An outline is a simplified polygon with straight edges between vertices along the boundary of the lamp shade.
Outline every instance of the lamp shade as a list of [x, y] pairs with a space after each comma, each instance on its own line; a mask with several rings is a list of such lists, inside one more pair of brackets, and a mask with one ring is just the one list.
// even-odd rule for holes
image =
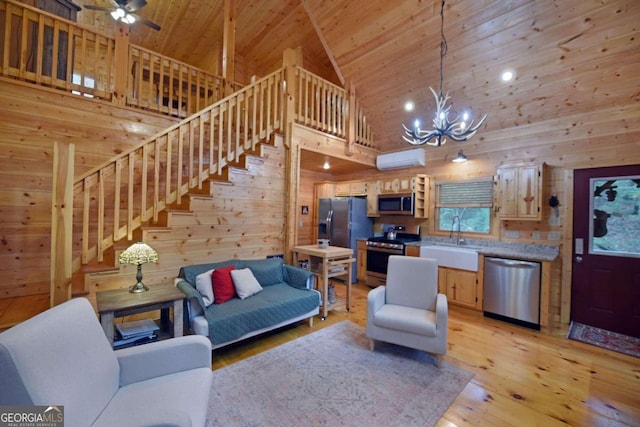
[[130, 246], [130, 247], [120, 254], [119, 259], [120, 264], [126, 264], [139, 265], [150, 262], [154, 262], [154, 263], [158, 261], [158, 255], [156, 251], [148, 245], [142, 242], [138, 242]]

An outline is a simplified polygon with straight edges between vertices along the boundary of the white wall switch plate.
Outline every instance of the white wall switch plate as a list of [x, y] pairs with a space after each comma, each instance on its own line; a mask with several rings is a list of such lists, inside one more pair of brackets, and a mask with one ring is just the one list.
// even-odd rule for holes
[[561, 239], [561, 233], [558, 231], [550, 231], [548, 234], [548, 240], [553, 241], [560, 241]]

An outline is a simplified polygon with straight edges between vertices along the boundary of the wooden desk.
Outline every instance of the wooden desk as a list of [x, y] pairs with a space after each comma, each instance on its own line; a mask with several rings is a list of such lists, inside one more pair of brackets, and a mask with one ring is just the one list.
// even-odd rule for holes
[[173, 306], [173, 337], [183, 336], [183, 302], [185, 294], [173, 285], [150, 285], [148, 291], [140, 293], [129, 293], [128, 288], [98, 292], [96, 293], [97, 307], [103, 329], [109, 341], [114, 343], [114, 318], [156, 310], [161, 310], [161, 326], [162, 330], [168, 330], [171, 323], [169, 311]]
[[[327, 314], [330, 309], [334, 309], [337, 304], [333, 304], [330, 308], [327, 299], [329, 278], [346, 275], [347, 298], [346, 299], [346, 310], [349, 311], [351, 300], [351, 289], [352, 265], [355, 260], [353, 257], [353, 250], [349, 248], [330, 246], [326, 248], [320, 248], [316, 245], [307, 245], [305, 246], [297, 246], [292, 249], [294, 266], [298, 266], [298, 258], [299, 254], [309, 255], [311, 257], [316, 257], [320, 259], [321, 264], [319, 268], [315, 269], [310, 265], [312, 273], [316, 274], [320, 278], [322, 289], [322, 320], [326, 319]], [[342, 271], [333, 272], [330, 270], [342, 268]]]

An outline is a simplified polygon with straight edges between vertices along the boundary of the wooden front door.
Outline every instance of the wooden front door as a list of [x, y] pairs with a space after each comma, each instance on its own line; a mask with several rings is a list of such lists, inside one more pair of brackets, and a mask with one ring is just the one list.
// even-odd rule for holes
[[571, 320], [581, 323], [640, 338], [640, 165], [616, 167], [576, 170], [574, 174], [573, 238], [573, 265], [571, 307]]

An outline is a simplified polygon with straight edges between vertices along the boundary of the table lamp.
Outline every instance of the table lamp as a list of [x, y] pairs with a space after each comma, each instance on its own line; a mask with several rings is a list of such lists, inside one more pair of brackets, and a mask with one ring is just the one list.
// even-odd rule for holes
[[149, 288], [142, 283], [142, 277], [141, 265], [148, 262], [158, 262], [158, 253], [148, 245], [142, 242], [139, 242], [132, 245], [119, 255], [119, 262], [122, 264], [128, 264], [137, 265], [137, 273], [136, 275], [137, 283], [129, 289], [129, 292], [134, 293], [138, 293], [148, 291]]

